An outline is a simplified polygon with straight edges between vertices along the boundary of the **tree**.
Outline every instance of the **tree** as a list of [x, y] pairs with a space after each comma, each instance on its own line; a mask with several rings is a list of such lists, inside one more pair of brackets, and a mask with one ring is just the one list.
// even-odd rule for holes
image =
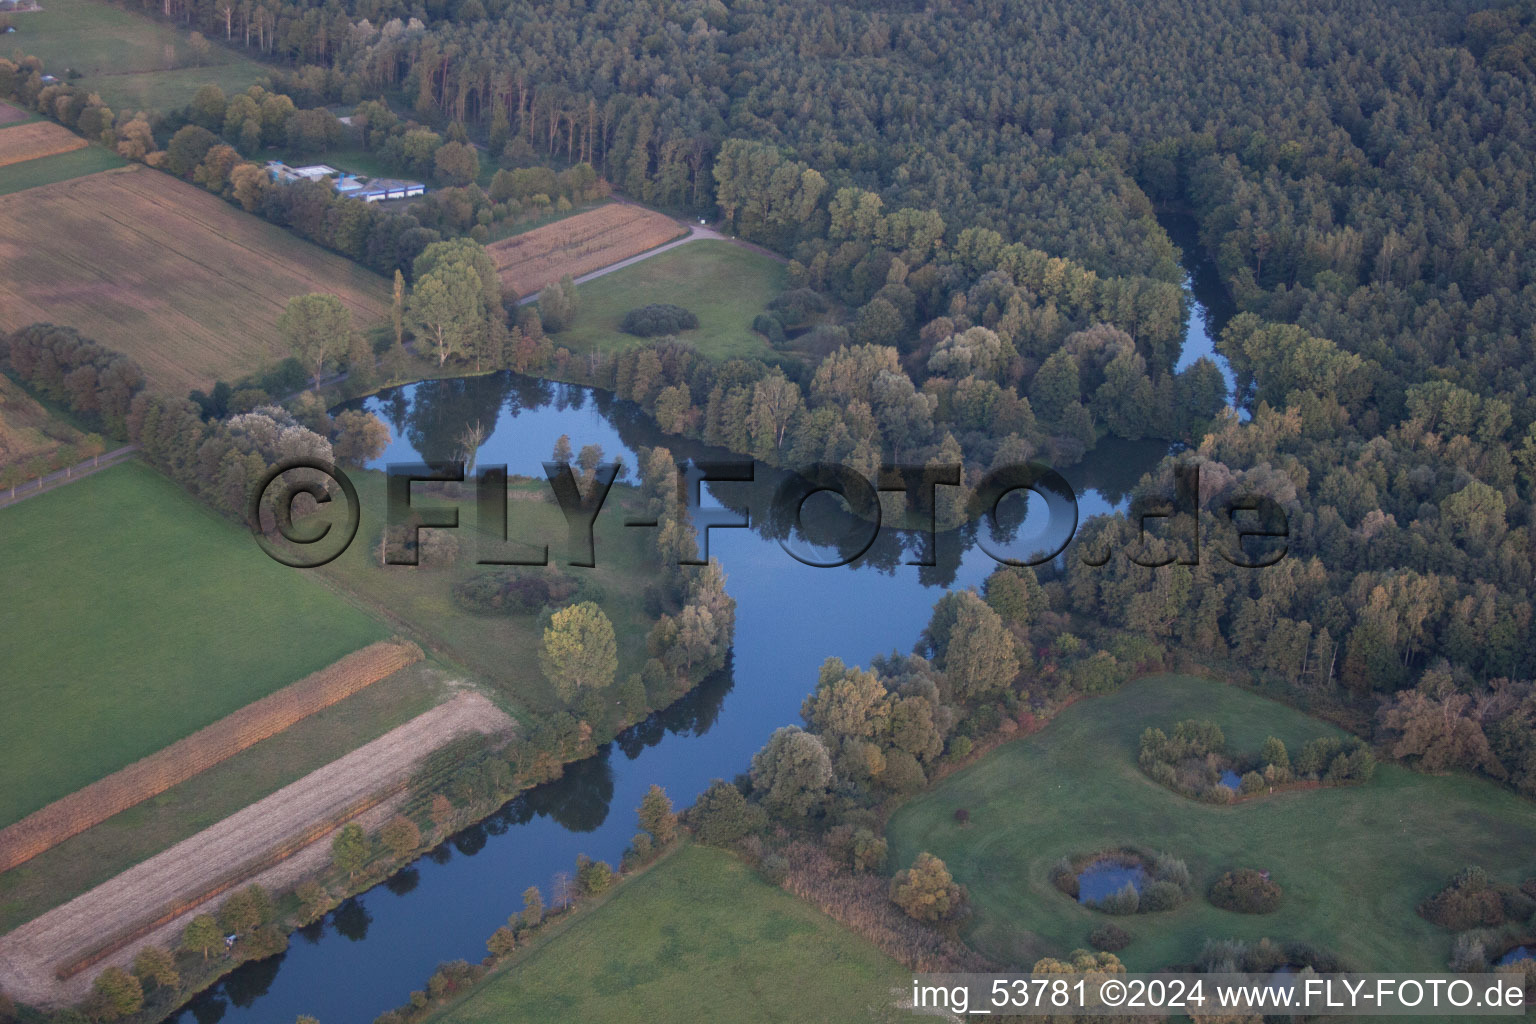
[[480, 171], [478, 153], [472, 145], [460, 142], [447, 142], [437, 149], [434, 159], [435, 167], [438, 178], [450, 186], [463, 187], [475, 181]]
[[181, 948], [188, 953], [199, 953], [205, 961], [211, 953], [224, 947], [223, 935], [214, 916], [205, 913], [195, 917], [184, 930], [181, 942]]
[[763, 810], [749, 804], [737, 786], [717, 778], [700, 796], [688, 813], [688, 824], [700, 841], [710, 845], [727, 845], [760, 828], [763, 823]]
[[516, 934], [510, 927], [502, 926], [495, 931], [487, 941], [487, 950], [494, 957], [499, 959], [510, 955], [516, 948]]
[[92, 1016], [99, 1020], [112, 1021], [137, 1012], [143, 1007], [143, 990], [138, 979], [121, 968], [116, 966], [107, 968], [93, 982], [91, 1001]]
[[273, 914], [273, 907], [269, 896], [262, 887], [254, 884], [228, 897], [218, 911], [218, 924], [227, 932], [242, 936], [249, 934], [270, 921]]
[[417, 278], [411, 293], [408, 312], [412, 330], [432, 343], [440, 366], [452, 355], [463, 354], [472, 347], [477, 337], [485, 328], [485, 312], [482, 281], [474, 268], [466, 262], [455, 261], [439, 264]]
[[331, 898], [326, 888], [315, 880], [307, 880], [296, 889], [295, 893], [300, 903], [306, 923], [319, 919], [329, 907]]
[[556, 439], [552, 454], [552, 462], [570, 464], [572, 457], [572, 447], [569, 435], [563, 434]]
[[363, 410], [344, 410], [334, 418], [335, 435], [332, 444], [332, 449], [336, 458], [347, 464], [360, 467], [382, 455], [391, 440], [388, 426], [374, 414]]
[[771, 815], [786, 820], [803, 819], [822, 804], [833, 777], [831, 760], [826, 748], [817, 737], [795, 726], [786, 726], [777, 730], [763, 748], [753, 757], [750, 774], [754, 791], [762, 794], [764, 806]]
[[169, 951], [157, 946], [144, 946], [135, 956], [131, 972], [144, 986], [176, 989], [180, 983], [180, 978], [175, 966], [174, 958]]
[[[972, 699], [996, 693], [1007, 687], [1019, 670], [1012, 639], [998, 614], [971, 591], [961, 591], [946, 596], [956, 599], [953, 604], [953, 623], [944, 630], [943, 648], [935, 662], [944, 670], [947, 693], [958, 699]], [[937, 606], [933, 621], [943, 627]]]
[[592, 602], [582, 602], [554, 612], [544, 632], [540, 655], [540, 663], [544, 673], [564, 700], [571, 701], [584, 692], [611, 685], [617, 670], [616, 638], [611, 621], [598, 605]]
[[312, 380], [317, 388], [327, 368], [336, 364], [347, 351], [351, 336], [351, 313], [338, 297], [330, 294], [312, 293], [290, 299], [277, 325], [292, 354], [311, 372]]
[[345, 825], [335, 837], [332, 844], [332, 859], [335, 866], [348, 875], [349, 879], [354, 879], [367, 863], [371, 855], [371, 844], [368, 836], [359, 823], [353, 822]]
[[544, 904], [541, 891], [538, 886], [529, 886], [523, 894], [523, 909], [518, 919], [519, 925], [524, 928], [533, 928], [542, 923], [544, 915]]
[[571, 275], [565, 275], [557, 282], [549, 285], [541, 290], [537, 303], [540, 319], [544, 329], [550, 333], [559, 333], [572, 323], [579, 304], [577, 287]]
[[951, 919], [963, 909], [965, 898], [963, 889], [954, 882], [944, 862], [930, 853], [924, 852], [918, 855], [911, 868], [900, 871], [892, 879], [889, 890], [891, 899], [908, 915], [918, 921], [936, 923]]
[[402, 815], [396, 815], [380, 830], [380, 839], [397, 859], [403, 859], [418, 849], [421, 844], [421, 835], [416, 823]]
[[677, 817], [670, 800], [660, 786], [653, 784], [648, 790], [638, 810], [640, 827], [649, 833], [658, 847], [664, 847], [669, 845], [676, 839]]
[[164, 166], [179, 177], [189, 177], [204, 159], [210, 149], [219, 143], [218, 137], [208, 130], [198, 125], [185, 125], [174, 134], [167, 146]]

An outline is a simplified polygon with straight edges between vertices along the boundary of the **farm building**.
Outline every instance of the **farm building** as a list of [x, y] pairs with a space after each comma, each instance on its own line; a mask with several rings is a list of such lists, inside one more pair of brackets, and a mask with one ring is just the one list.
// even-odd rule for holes
[[342, 172], [325, 164], [291, 167], [280, 161], [269, 161], [266, 167], [273, 181], [287, 183], [305, 180], [314, 181], [327, 180], [338, 193], [371, 202], [420, 196], [426, 193], [426, 186], [419, 182], [381, 178], [369, 178]]

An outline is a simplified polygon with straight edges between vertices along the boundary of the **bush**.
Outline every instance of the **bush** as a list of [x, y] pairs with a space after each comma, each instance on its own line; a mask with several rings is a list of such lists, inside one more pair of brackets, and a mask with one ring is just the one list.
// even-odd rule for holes
[[712, 845], [726, 845], [764, 827], [766, 823], [765, 815], [761, 808], [748, 803], [738, 788], [733, 784], [717, 779], [698, 799], [687, 815], [687, 823], [701, 842]]
[[1451, 931], [1465, 931], [1473, 928], [1502, 926], [1506, 924], [1525, 921], [1533, 912], [1533, 901], [1522, 891], [1512, 886], [1496, 884], [1481, 867], [1471, 866], [1461, 871], [1438, 893], [1419, 906], [1418, 912], [1428, 920]]
[[1135, 914], [1141, 910], [1141, 894], [1132, 882], [1128, 882], [1121, 889], [1091, 904], [1093, 908], [1105, 913], [1120, 916]]
[[782, 885], [788, 877], [789, 871], [789, 862], [783, 855], [776, 853], [771, 853], [762, 858], [759, 869], [763, 877], [770, 883], [774, 885]]
[[1090, 933], [1089, 940], [1091, 946], [1095, 949], [1107, 952], [1117, 952], [1125, 948], [1131, 942], [1131, 936], [1125, 930], [1114, 924], [1110, 923], [1097, 927]]
[[1239, 789], [1239, 793], [1245, 796], [1256, 794], [1264, 790], [1267, 784], [1264, 776], [1255, 771], [1249, 771], [1241, 777]]
[[597, 600], [601, 598], [585, 581], [548, 568], [526, 569], [508, 569], [479, 573], [455, 583], [452, 593], [456, 602], [470, 611], [507, 614], [537, 614], [548, 608], [560, 608], [579, 600]]
[[1282, 888], [1260, 871], [1246, 868], [1225, 872], [1211, 888], [1209, 895], [1210, 902], [1219, 908], [1239, 913], [1256, 914], [1272, 913], [1278, 908], [1282, 895]]
[[626, 313], [620, 324], [620, 330], [633, 336], [650, 337], [672, 334], [698, 327], [699, 321], [694, 313], [682, 307], [660, 302], [633, 309]]
[[1075, 900], [1080, 896], [1080, 885], [1077, 872], [1074, 868], [1069, 858], [1064, 857], [1055, 864], [1051, 871], [1051, 882], [1057, 889]]
[[777, 317], [769, 313], [760, 313], [754, 318], [751, 327], [753, 331], [764, 336], [775, 348], [783, 345], [787, 339], [782, 323]]
[[1171, 910], [1183, 903], [1186, 897], [1184, 890], [1171, 882], [1158, 880], [1148, 883], [1141, 889], [1138, 912], [1149, 913]]
[[970, 813], [967, 808], [957, 808], [954, 813], [954, 820], [959, 824], [963, 826], [969, 823]]

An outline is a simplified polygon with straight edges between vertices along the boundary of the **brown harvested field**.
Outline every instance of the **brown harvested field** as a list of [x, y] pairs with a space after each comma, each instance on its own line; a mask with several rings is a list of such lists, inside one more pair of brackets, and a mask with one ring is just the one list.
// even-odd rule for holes
[[0, 132], [0, 167], [83, 148], [88, 144], [85, 140], [59, 125], [44, 120], [26, 124], [13, 126]]
[[301, 680], [256, 701], [161, 750], [44, 807], [0, 831], [0, 871], [6, 871], [130, 807], [155, 796], [268, 737], [423, 658], [422, 650], [413, 643], [386, 641], [372, 644]]
[[613, 203], [573, 216], [487, 246], [503, 284], [525, 297], [568, 274], [577, 277], [644, 252], [686, 233], [686, 229], [664, 214], [629, 205]]
[[[0, 938], [0, 987], [15, 998], [36, 1005], [55, 1005], [84, 997], [95, 974], [109, 965], [128, 966], [138, 948], [148, 944], [172, 945], [191, 916], [207, 908], [201, 904], [238, 877], [241, 885], [253, 880], [272, 890], [293, 884], [304, 874], [324, 869], [330, 855], [325, 838], [373, 794], [398, 788], [424, 756], [455, 738], [473, 732], [492, 734], [512, 728], [512, 720], [479, 693], [466, 692], [213, 826]], [[94, 966], [61, 982], [57, 972], [91, 950], [164, 917], [168, 907], [179, 914], [121, 946]], [[359, 817], [366, 827], [375, 827], [394, 810], [387, 802]], [[292, 849], [296, 837], [310, 839], [301, 849]], [[289, 855], [271, 864], [273, 850]], [[243, 869], [254, 865], [260, 869], [249, 876]]]
[[288, 355], [275, 326], [290, 297], [315, 291], [336, 293], [352, 311], [354, 325], [364, 330], [388, 318], [389, 282], [340, 256], [331, 254], [167, 174], [133, 166], [0, 196], [0, 222], [11, 226], [0, 238], [0, 329], [9, 330], [42, 320], [72, 326], [107, 347], [127, 354], [143, 367], [152, 387], [174, 393], [208, 387], [217, 379], [232, 381]]
[[27, 112], [8, 103], [0, 102], [0, 125], [4, 125], [26, 120], [28, 116]]

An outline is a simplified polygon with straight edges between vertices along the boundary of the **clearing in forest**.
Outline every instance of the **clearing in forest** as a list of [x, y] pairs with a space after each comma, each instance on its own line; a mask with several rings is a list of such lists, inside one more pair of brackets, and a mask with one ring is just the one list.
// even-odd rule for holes
[[612, 203], [497, 242], [487, 247], [504, 284], [523, 296], [530, 295], [566, 275], [577, 277], [644, 252], [687, 233], [685, 229], [668, 216], [636, 206]]
[[336, 293], [352, 312], [355, 326], [364, 330], [388, 316], [389, 282], [340, 256], [331, 254], [172, 176], [136, 166], [0, 196], [0, 220], [13, 228], [0, 242], [0, 329], [11, 330], [40, 320], [72, 326], [101, 345], [132, 357], [144, 370], [152, 388], [174, 393], [208, 387], [217, 379], [234, 381], [288, 355], [275, 326], [290, 297], [314, 291]]

